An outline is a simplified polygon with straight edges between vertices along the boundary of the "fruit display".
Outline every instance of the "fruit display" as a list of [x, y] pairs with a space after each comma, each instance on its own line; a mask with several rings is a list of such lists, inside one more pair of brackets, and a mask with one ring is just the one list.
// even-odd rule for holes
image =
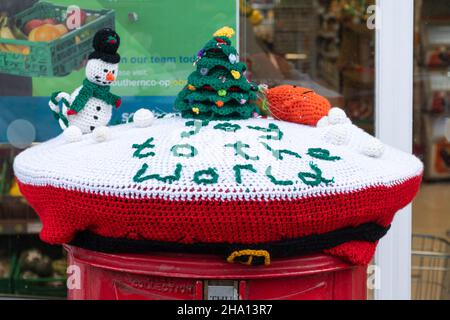
[[67, 276], [67, 257], [61, 247], [55, 246], [47, 246], [38, 241], [37, 235], [23, 235], [15, 241], [11, 241], [10, 237], [0, 237], [0, 295], [5, 294], [14, 294], [28, 296], [59, 297], [64, 298], [67, 294], [66, 282]]
[[47, 24], [52, 25], [56, 25], [57, 23], [58, 22], [54, 19], [50, 18], [46, 19], [33, 19], [27, 22], [24, 26], [22, 30], [27, 35], [34, 29], [42, 25]]
[[[68, 23], [72, 16], [70, 15], [60, 21], [54, 18], [32, 19], [28, 21], [20, 28], [15, 22], [3, 14], [0, 18], [0, 39], [8, 39], [27, 40], [35, 42], [50, 42], [63, 36], [69, 32]], [[0, 49], [6, 52], [10, 52], [22, 54], [29, 54], [29, 47], [9, 44], [0, 44]], [[81, 20], [81, 26], [95, 20], [95, 16], [88, 16], [82, 9], [80, 12]]]
[[90, 52], [90, 44], [96, 31], [105, 28], [114, 28], [115, 15], [113, 10], [107, 9], [74, 9], [70, 7], [44, 2], [38, 2], [17, 13], [12, 14], [0, 11], [0, 62], [0, 73], [31, 77], [41, 77], [64, 76], [77, 69], [82, 65]]
[[55, 278], [48, 282], [48, 286], [63, 286], [65, 281], [62, 281], [66, 276], [67, 263], [65, 258], [53, 260], [47, 255], [37, 248], [31, 248], [22, 252], [19, 259], [20, 271], [20, 278], [26, 280], [49, 278]]
[[46, 277], [50, 276], [52, 272], [51, 261], [49, 257], [43, 254], [40, 250], [36, 249], [30, 249], [23, 252], [22, 253], [19, 260], [21, 264], [21, 268], [22, 274], [34, 274], [38, 277]]
[[[52, 19], [39, 20], [35, 19], [28, 22], [21, 30], [17, 25], [14, 20], [4, 15], [0, 16], [0, 39], [17, 40], [42, 41], [51, 41], [60, 37], [69, 31], [67, 29], [63, 24], [56, 24], [56, 20]], [[7, 43], [0, 43], [0, 51], [26, 55], [30, 54], [30, 47], [26, 46]]]
[[[95, 30], [91, 29], [86, 29], [80, 34], [80, 38], [83, 39], [87, 38], [92, 36], [93, 37], [95, 33]], [[88, 15], [84, 21], [85, 24], [89, 24], [90, 22], [95, 21], [98, 17], [94, 15], [90, 15], [89, 17]]]
[[29, 34], [28, 39], [31, 41], [42, 42], [46, 42], [51, 41], [57, 39], [62, 36], [68, 32], [67, 28], [62, 24], [55, 25], [51, 24], [43, 24], [31, 30]]
[[10, 276], [11, 272], [11, 266], [10, 259], [6, 257], [0, 257], [0, 279], [8, 278]]
[[[3, 14], [0, 18], [0, 39], [17, 40], [26, 40], [27, 38], [23, 33], [16, 25], [15, 23]], [[0, 51], [7, 52], [16, 53], [26, 55], [28, 55], [30, 51], [29, 47], [27, 46], [18, 45], [6, 43], [0, 43]]]

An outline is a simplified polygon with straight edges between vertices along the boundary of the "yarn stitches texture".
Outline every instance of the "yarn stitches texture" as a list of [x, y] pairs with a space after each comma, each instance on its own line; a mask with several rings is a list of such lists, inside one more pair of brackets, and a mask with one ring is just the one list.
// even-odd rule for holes
[[246, 64], [237, 61], [238, 54], [235, 48], [231, 44], [230, 39], [224, 36], [216, 36], [205, 45], [203, 49], [199, 52], [197, 62], [195, 63], [197, 70], [190, 74], [188, 78], [188, 83], [179, 94], [175, 102], [175, 108], [181, 112], [184, 117], [202, 119], [245, 119], [251, 117], [257, 109], [255, 102], [257, 97], [256, 92], [258, 88], [256, 84], [249, 81], [245, 78]]
[[110, 93], [110, 86], [103, 86], [95, 84], [86, 79], [83, 81], [83, 85], [77, 96], [70, 107], [71, 110], [78, 112], [83, 109], [89, 99], [93, 97], [98, 99], [104, 102], [109, 105], [115, 106], [120, 99], [117, 95]]
[[331, 105], [327, 99], [317, 94], [310, 89], [287, 85], [283, 85], [267, 90], [266, 94], [269, 104], [270, 111], [274, 118], [286, 121], [308, 125], [316, 126], [319, 120], [328, 115]]
[[[178, 118], [158, 119], [151, 128], [140, 129], [127, 125], [111, 127], [113, 139], [101, 144], [91, 144], [88, 133], [80, 143], [67, 144], [59, 137], [23, 152], [15, 159], [14, 168], [23, 194], [38, 213], [43, 223], [41, 239], [53, 244], [71, 242], [78, 231], [87, 230], [100, 236], [117, 239], [160, 241], [187, 245], [199, 243], [212, 244], [256, 245], [325, 234], [370, 223], [388, 228], [396, 212], [412, 200], [419, 187], [423, 168], [421, 162], [415, 157], [388, 147], [381, 158], [370, 158], [355, 151], [364, 140], [366, 134], [355, 127], [348, 146], [335, 146], [323, 140], [324, 129], [271, 120], [257, 119], [206, 122], [199, 120], [189, 121]], [[331, 248], [322, 245], [322, 250], [345, 258], [355, 263], [366, 264], [372, 257], [377, 242], [363, 241], [363, 235]]]

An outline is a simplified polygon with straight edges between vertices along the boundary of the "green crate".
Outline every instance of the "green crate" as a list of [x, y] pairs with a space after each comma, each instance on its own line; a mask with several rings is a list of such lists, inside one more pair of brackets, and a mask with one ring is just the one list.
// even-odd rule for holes
[[[64, 76], [77, 69], [82, 67], [92, 49], [92, 41], [96, 31], [103, 28], [114, 28], [115, 22], [115, 15], [113, 10], [84, 10], [88, 16], [94, 16], [98, 18], [84, 25], [78, 29], [71, 31], [59, 38], [49, 42], [35, 42], [27, 40], [7, 39], [0, 39], [0, 44], [10, 44], [14, 45], [25, 46], [29, 48], [29, 54], [22, 54], [0, 51], [0, 73], [4, 73], [23, 76], [34, 77], [41, 77]], [[67, 7], [55, 5], [44, 2], [40, 2], [16, 15], [15, 17], [17, 25], [21, 28], [29, 21], [33, 19], [38, 19], [53, 18], [61, 22], [67, 11]]]
[[[67, 296], [66, 278], [53, 278], [53, 277], [33, 279], [23, 279], [21, 276], [22, 266], [19, 258], [21, 254], [17, 254], [17, 258], [13, 276], [13, 285], [14, 293], [20, 295], [29, 296], [52, 297], [59, 297], [63, 298]], [[62, 255], [62, 251], [61, 247], [56, 248], [40, 243], [39, 247], [35, 245], [32, 246], [41, 249], [44, 254], [48, 255], [52, 258], [60, 258]], [[61, 286], [53, 286], [50, 284], [59, 282]]]
[[[63, 298], [67, 296], [66, 278], [50, 278], [28, 279], [24, 279], [20, 278], [20, 268], [16, 268], [16, 271], [14, 275], [13, 286], [14, 284], [14, 293], [20, 295], [30, 296], [51, 297], [59, 297]], [[60, 286], [50, 286], [49, 284], [54, 282], [60, 282], [64, 285]]]

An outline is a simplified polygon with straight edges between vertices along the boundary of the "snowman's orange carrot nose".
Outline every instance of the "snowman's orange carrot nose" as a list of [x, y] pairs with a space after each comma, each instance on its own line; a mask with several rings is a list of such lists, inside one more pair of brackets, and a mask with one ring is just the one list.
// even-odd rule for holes
[[106, 76], [106, 80], [109, 81], [113, 81], [115, 80], [115, 76], [110, 72], [108, 72]]

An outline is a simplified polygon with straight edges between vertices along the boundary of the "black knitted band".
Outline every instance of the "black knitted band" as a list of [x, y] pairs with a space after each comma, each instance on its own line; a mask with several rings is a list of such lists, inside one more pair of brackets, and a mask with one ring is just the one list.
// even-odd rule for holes
[[245, 249], [262, 250], [269, 252], [272, 258], [287, 257], [321, 252], [321, 251], [332, 248], [350, 241], [358, 241], [375, 242], [382, 238], [388, 231], [390, 227], [384, 227], [374, 223], [368, 223], [353, 227], [343, 228], [326, 233], [306, 236], [296, 239], [250, 245], [242, 244], [212, 243], [203, 243], [187, 244], [146, 240], [134, 240], [122, 238], [110, 238], [97, 235], [87, 231], [79, 232], [70, 244], [82, 248], [97, 251], [111, 253], [132, 253], [159, 252], [195, 253], [212, 254], [216, 254], [228, 256], [232, 252]]

